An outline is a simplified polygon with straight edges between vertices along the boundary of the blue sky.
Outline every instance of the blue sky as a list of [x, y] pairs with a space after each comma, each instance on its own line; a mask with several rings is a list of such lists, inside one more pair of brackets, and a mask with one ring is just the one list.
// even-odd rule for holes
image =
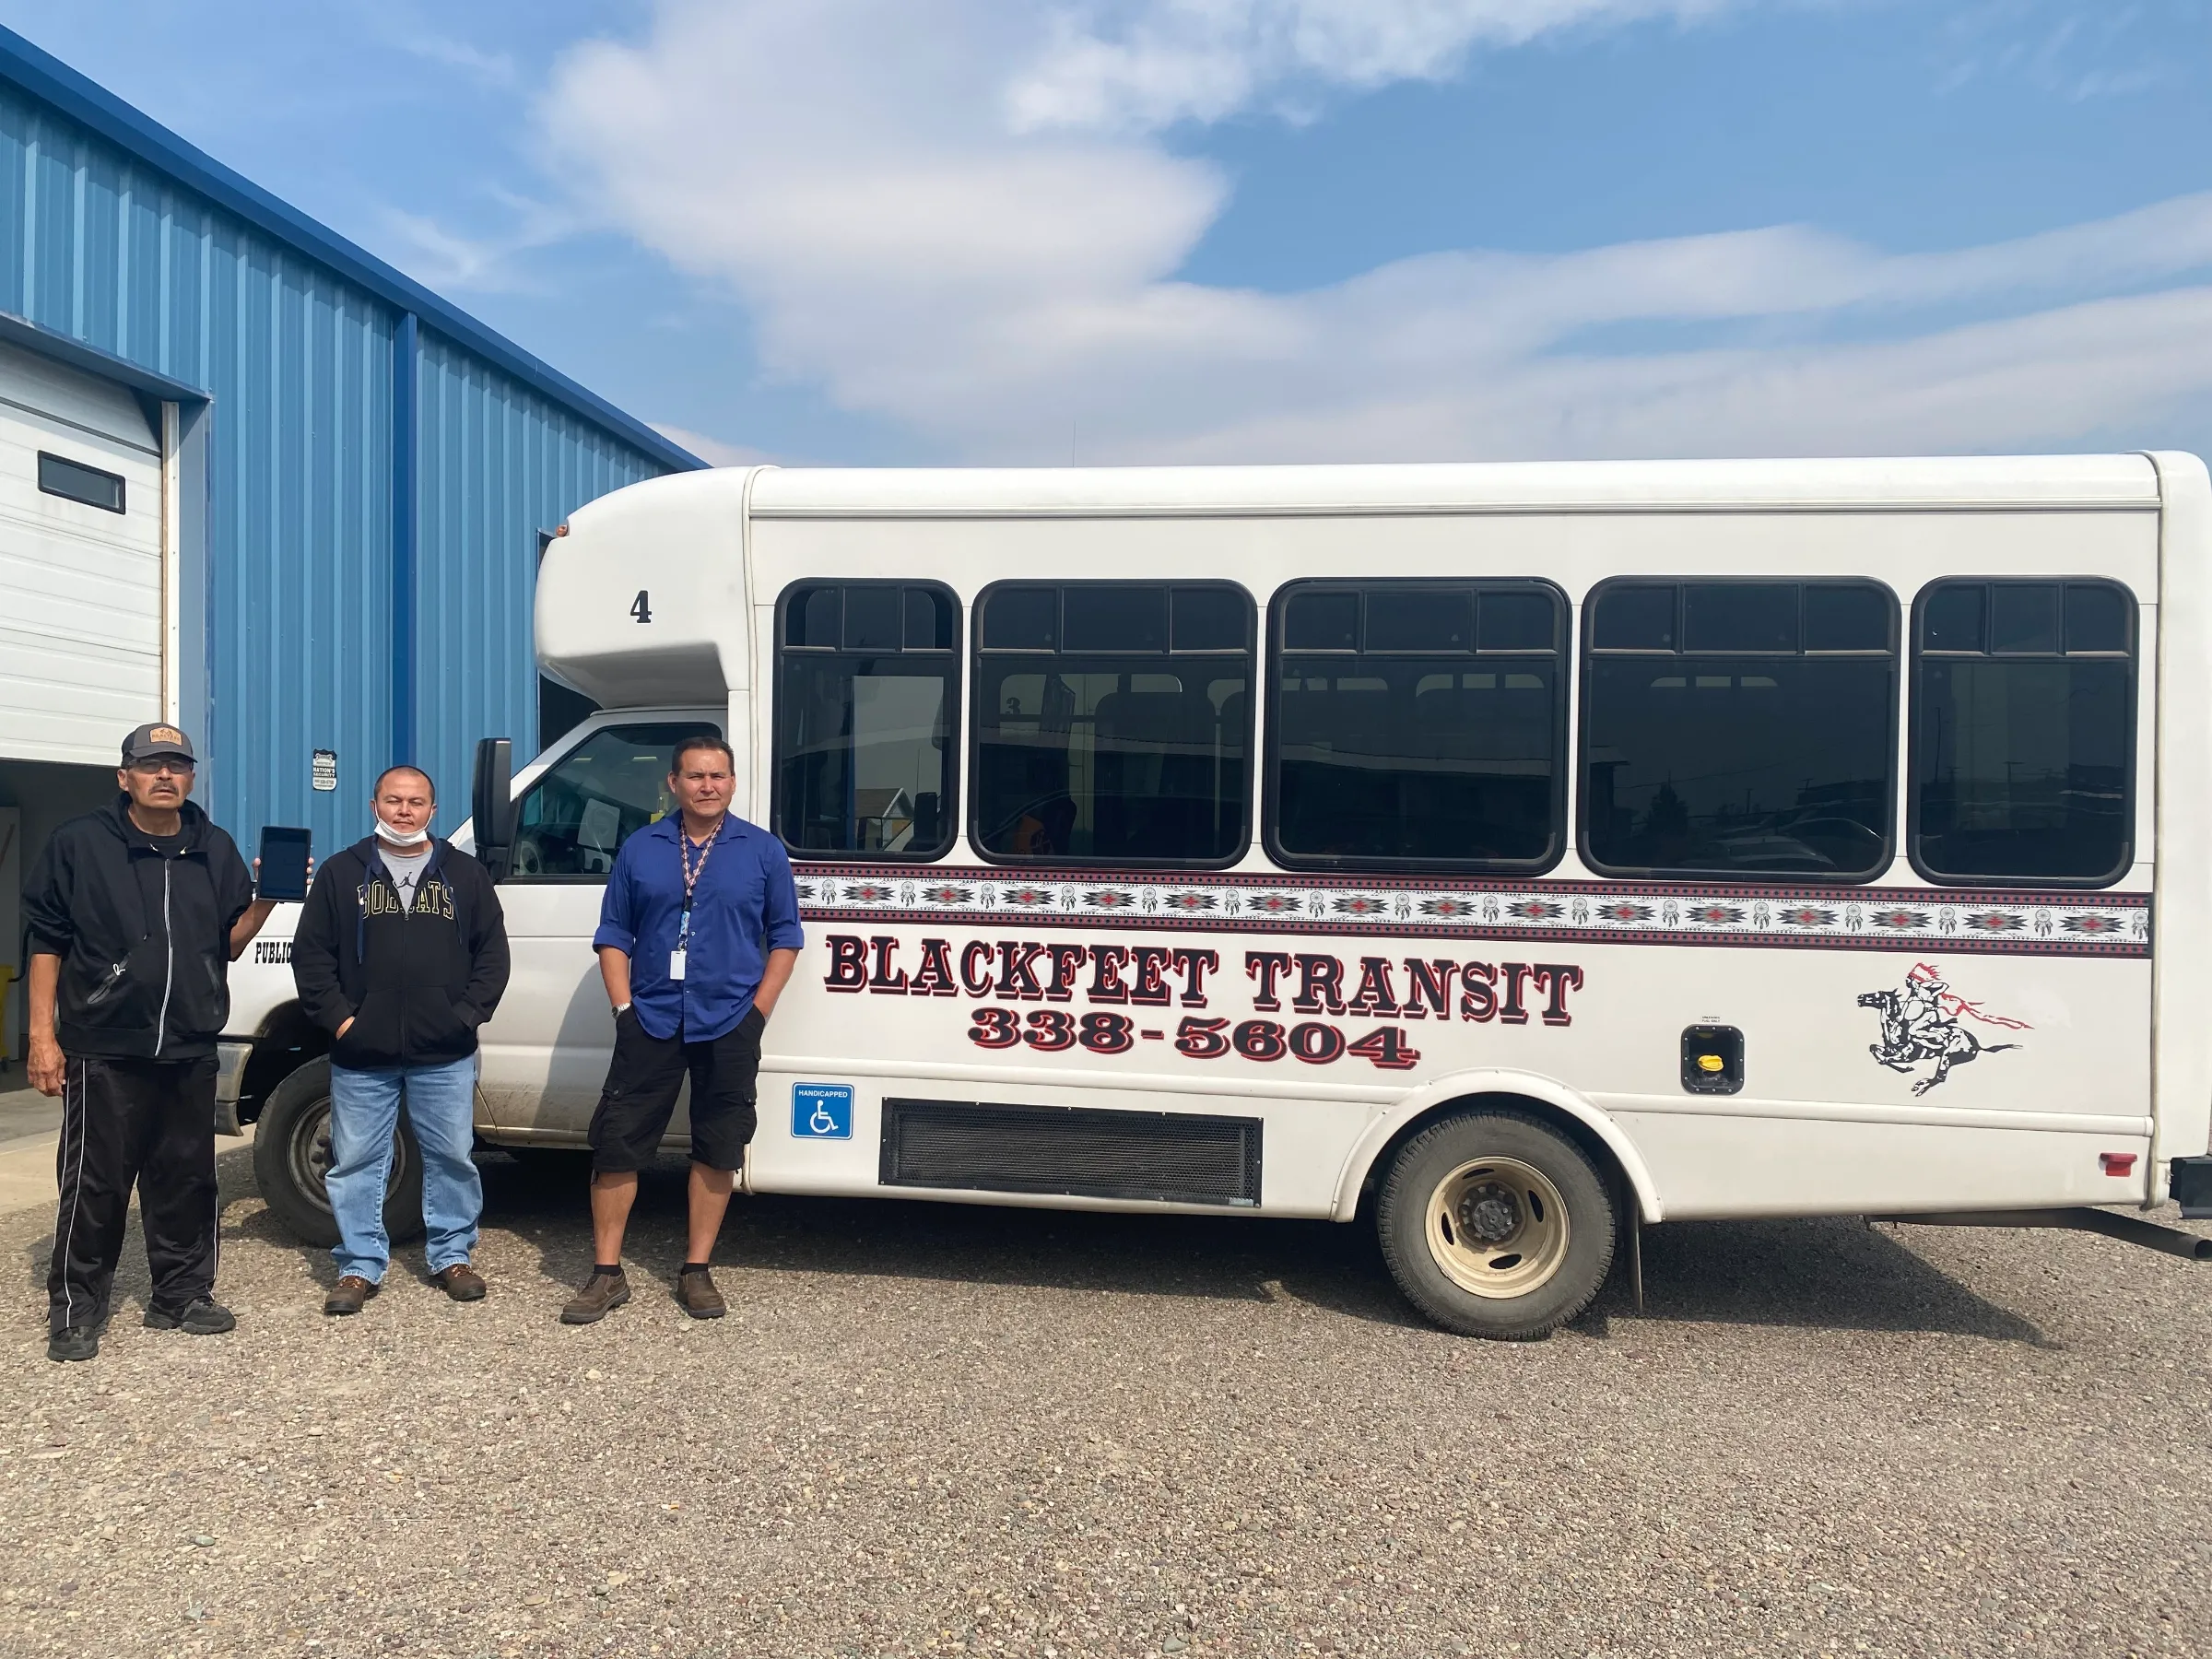
[[2212, 447], [2212, 0], [476, 0], [0, 3], [0, 18], [236, 168], [412, 274], [631, 411], [718, 457], [854, 463], [1277, 460]]

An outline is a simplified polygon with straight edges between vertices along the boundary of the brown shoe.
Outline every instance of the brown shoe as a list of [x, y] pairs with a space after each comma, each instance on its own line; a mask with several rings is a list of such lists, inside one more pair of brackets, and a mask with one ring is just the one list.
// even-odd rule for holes
[[726, 1301], [715, 1287], [709, 1270], [699, 1268], [678, 1272], [677, 1298], [685, 1312], [698, 1320], [724, 1317], [727, 1310]]
[[466, 1262], [450, 1265], [430, 1276], [431, 1282], [442, 1288], [452, 1300], [464, 1302], [483, 1300], [487, 1293], [486, 1282]]
[[625, 1276], [619, 1272], [611, 1275], [595, 1271], [560, 1312], [560, 1323], [571, 1324], [594, 1324], [629, 1300], [630, 1292]]
[[340, 1277], [326, 1297], [323, 1309], [326, 1315], [337, 1316], [353, 1315], [361, 1312], [367, 1300], [378, 1294], [380, 1286], [358, 1276], [348, 1275]]

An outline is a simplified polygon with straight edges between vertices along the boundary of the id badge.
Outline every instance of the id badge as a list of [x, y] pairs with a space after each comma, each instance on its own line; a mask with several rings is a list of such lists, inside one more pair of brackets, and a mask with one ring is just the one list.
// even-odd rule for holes
[[667, 976], [671, 982], [680, 982], [686, 978], [687, 950], [681, 947], [671, 951], [669, 961]]

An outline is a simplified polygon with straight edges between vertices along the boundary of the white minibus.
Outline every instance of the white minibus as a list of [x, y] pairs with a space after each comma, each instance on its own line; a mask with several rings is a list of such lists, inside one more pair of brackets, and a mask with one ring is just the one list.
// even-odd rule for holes
[[[665, 778], [677, 740], [711, 729], [735, 747], [741, 814], [780, 834], [794, 862], [808, 943], [766, 1039], [747, 1191], [1371, 1221], [1410, 1302], [1453, 1331], [1531, 1337], [1577, 1315], [1648, 1225], [1679, 1218], [1847, 1215], [2089, 1228], [2201, 1258], [2212, 1241], [2100, 1206], [2212, 1207], [2212, 489], [2194, 456], [2064, 458], [1087, 470], [720, 470], [637, 484], [577, 511], [543, 556], [535, 610], [542, 668], [599, 708], [511, 779], [497, 744], [482, 754], [470, 845], [497, 871], [515, 962], [507, 999], [483, 1034], [478, 1124], [485, 1142], [523, 1150], [582, 1144], [613, 1040], [589, 938], [622, 841], [671, 808]], [[269, 1204], [303, 1235], [327, 1237], [327, 1061], [292, 998], [281, 917], [237, 974], [223, 1110], [259, 1120], [256, 1162]], [[404, 1145], [392, 1219], [418, 1205]]]

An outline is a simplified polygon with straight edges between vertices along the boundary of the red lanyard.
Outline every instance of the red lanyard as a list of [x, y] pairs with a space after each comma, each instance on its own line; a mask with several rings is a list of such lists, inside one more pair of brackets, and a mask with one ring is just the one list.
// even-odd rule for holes
[[694, 891], [718, 839], [722, 826], [718, 823], [715, 830], [699, 849], [699, 860], [695, 868], [691, 861], [692, 843], [679, 818], [678, 823], [679, 856], [681, 860], [685, 892], [679, 927], [679, 949], [683, 941], [688, 940]]

